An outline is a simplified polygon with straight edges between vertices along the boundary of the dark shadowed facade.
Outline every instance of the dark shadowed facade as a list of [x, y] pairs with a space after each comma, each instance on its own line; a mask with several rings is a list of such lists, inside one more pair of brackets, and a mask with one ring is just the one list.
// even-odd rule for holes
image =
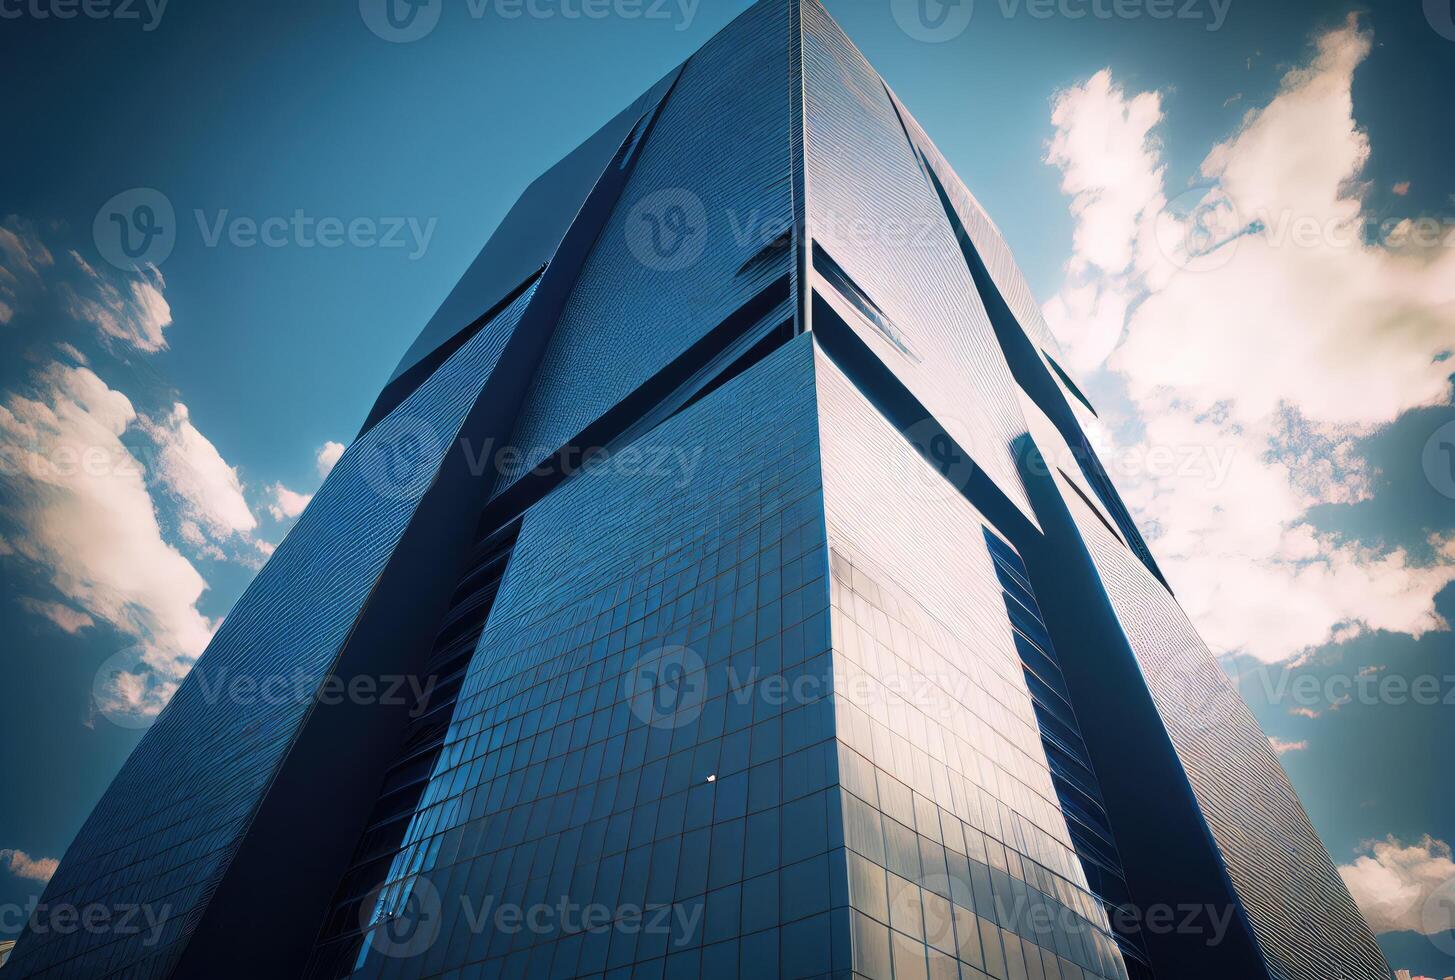
[[1057, 349], [998, 231], [920, 127], [815, 0], [763, 0], [530, 187], [404, 358], [359, 435], [95, 809], [45, 893], [46, 907], [147, 908], [156, 930], [31, 928], [3, 974], [8, 977], [876, 978], [1376, 980], [1389, 971], [1261, 731], [1185, 617], [1083, 431], [1094, 410], [1056, 361]]

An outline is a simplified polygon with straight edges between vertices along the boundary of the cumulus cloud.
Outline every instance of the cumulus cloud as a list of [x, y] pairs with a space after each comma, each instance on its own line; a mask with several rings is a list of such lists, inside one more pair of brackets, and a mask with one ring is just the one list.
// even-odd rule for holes
[[209, 640], [215, 626], [196, 606], [207, 584], [189, 561], [163, 538], [141, 465], [120, 438], [137, 420], [132, 403], [86, 367], [52, 364], [36, 374], [27, 393], [9, 395], [0, 407], [0, 457], [6, 516], [20, 532], [11, 542], [16, 551], [46, 572], [51, 585], [78, 609], [136, 639], [141, 650], [140, 667], [125, 689], [117, 688], [120, 709], [137, 715], [158, 711]]
[[222, 551], [216, 545], [234, 536], [246, 539], [256, 527], [257, 522], [244, 497], [244, 488], [236, 469], [228, 465], [216, 448], [193, 424], [186, 404], [175, 403], [168, 414], [158, 419], [141, 418], [138, 425], [151, 439], [157, 450], [153, 465], [153, 476], [177, 502], [181, 521], [180, 533], [184, 539], [210, 557], [218, 557]]
[[1280, 663], [1314, 647], [1379, 629], [1418, 635], [1447, 628], [1432, 600], [1455, 576], [1455, 550], [1447, 538], [1430, 541], [1436, 561], [1426, 563], [1400, 548], [1372, 548], [1317, 532], [1306, 517], [1314, 505], [1352, 503], [1368, 497], [1373, 480], [1356, 441], [1410, 410], [1450, 398], [1450, 366], [1439, 359], [1455, 342], [1455, 250], [1409, 236], [1368, 234], [1361, 176], [1371, 148], [1353, 117], [1351, 86], [1356, 68], [1370, 51], [1371, 37], [1353, 19], [1320, 37], [1309, 63], [1289, 72], [1269, 104], [1248, 110], [1235, 134], [1208, 152], [1194, 189], [1169, 199], [1157, 133], [1163, 110], [1156, 92], [1130, 95], [1105, 71], [1054, 98], [1047, 161], [1060, 168], [1078, 225], [1063, 288], [1044, 307], [1075, 364], [1130, 408], [1101, 435], [1107, 451], [1197, 451], [1230, 464], [1197, 472], [1141, 473], [1123, 487], [1180, 598], [1214, 650]]
[[316, 464], [319, 475], [326, 478], [346, 450], [346, 446], [340, 442], [328, 441], [316, 452]]
[[274, 519], [280, 521], [294, 518], [301, 514], [311, 500], [313, 495], [299, 493], [289, 489], [280, 483], [276, 483], [270, 488], [273, 495], [273, 501], [268, 508]]
[[0, 859], [11, 874], [23, 879], [43, 883], [48, 882], [58, 868], [59, 860], [52, 858], [33, 858], [25, 852], [17, 849], [0, 849]]
[[1351, 894], [1376, 933], [1410, 931], [1431, 935], [1455, 928], [1452, 912], [1455, 908], [1455, 868], [1450, 845], [1427, 835], [1416, 843], [1406, 845], [1392, 836], [1380, 841], [1365, 842], [1366, 853], [1338, 869]]
[[29, 597], [22, 597], [16, 601], [21, 607], [34, 614], [47, 619], [66, 633], [75, 634], [84, 629], [95, 625], [94, 619], [85, 613], [60, 603], [40, 600]]

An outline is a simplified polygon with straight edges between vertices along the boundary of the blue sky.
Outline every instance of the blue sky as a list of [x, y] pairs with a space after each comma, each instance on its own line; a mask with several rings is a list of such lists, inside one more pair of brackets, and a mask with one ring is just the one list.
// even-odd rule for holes
[[[1455, 472], [1448, 352], [1455, 340], [1455, 170], [1448, 93], [1455, 82], [1455, 28], [1429, 5], [1181, 0], [1164, 19], [1145, 2], [1103, 3], [980, 0], [933, 37], [903, 0], [828, 0], [827, 5], [925, 127], [1002, 228], [1105, 420], [1104, 447], [1180, 596], [1276, 743], [1311, 816], [1377, 927], [1394, 966], [1443, 977], [1455, 971], [1455, 936], [1420, 917], [1454, 878], [1455, 807], [1437, 746], [1449, 745], [1455, 686]], [[0, 434], [10, 466], [0, 521], [0, 624], [7, 680], [0, 730], [0, 907], [24, 906], [140, 735], [125, 712], [99, 711], [94, 678], [112, 656], [142, 656], [173, 674], [244, 587], [359, 424], [399, 357], [527, 183], [723, 26], [745, 2], [606, 3], [604, 17], [575, 16], [579, 2], [538, 2], [539, 16], [508, 17], [509, 3], [445, 0], [428, 36], [398, 44], [377, 36], [357, 2], [135, 5], [106, 17], [59, 19], [49, 1], [0, 2], [0, 63], [12, 95], [0, 109], [0, 375]], [[156, 271], [124, 271], [94, 222], [151, 188], [175, 211], [175, 243]], [[37, 446], [93, 450], [38, 479], [23, 454]], [[345, 229], [336, 248], [320, 244], [330, 221]], [[142, 715], [166, 689], [134, 692]], [[249, 232], [272, 218], [272, 244]]]

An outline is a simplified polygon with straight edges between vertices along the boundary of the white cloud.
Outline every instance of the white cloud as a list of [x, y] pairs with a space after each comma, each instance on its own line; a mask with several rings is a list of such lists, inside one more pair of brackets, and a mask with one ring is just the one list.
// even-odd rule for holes
[[23, 879], [43, 883], [49, 881], [57, 869], [59, 861], [53, 858], [34, 858], [23, 851], [15, 849], [0, 849], [0, 859], [12, 875]]
[[1125, 399], [1131, 412], [1118, 420], [1114, 397], [1106, 441], [1113, 449], [1194, 450], [1232, 461], [1222, 472], [1139, 473], [1122, 486], [1184, 606], [1217, 653], [1246, 653], [1264, 662], [1285, 662], [1307, 649], [1379, 629], [1418, 635], [1447, 627], [1434, 608], [1433, 596], [1455, 578], [1455, 550], [1448, 539], [1434, 541], [1438, 561], [1423, 566], [1402, 549], [1372, 549], [1316, 532], [1306, 519], [1314, 505], [1351, 503], [1368, 497], [1373, 480], [1355, 442], [1408, 410], [1448, 400], [1450, 367], [1435, 356], [1455, 344], [1455, 249], [1366, 241], [1361, 176], [1370, 145], [1352, 117], [1351, 79], [1372, 43], [1353, 20], [1321, 37], [1311, 63], [1288, 73], [1269, 105], [1248, 111], [1236, 133], [1207, 154], [1200, 178], [1213, 184], [1167, 203], [1157, 126], [1163, 116], [1155, 93], [1128, 96], [1105, 71], [1055, 98], [1048, 161], [1060, 167], [1078, 224], [1064, 287], [1046, 304], [1045, 314], [1082, 370], [1101, 370], [1095, 387]]
[[218, 557], [221, 551], [216, 545], [234, 536], [246, 539], [258, 525], [244, 498], [244, 489], [235, 468], [228, 465], [216, 448], [193, 424], [186, 405], [176, 402], [167, 416], [159, 419], [140, 418], [139, 425], [157, 447], [153, 476], [178, 501], [182, 538], [210, 557]]
[[294, 518], [301, 514], [312, 498], [312, 494], [304, 494], [293, 491], [287, 488], [280, 483], [276, 483], [270, 488], [273, 495], [273, 501], [268, 508], [274, 519], [280, 521]]
[[328, 440], [316, 453], [316, 464], [319, 475], [326, 478], [346, 450], [345, 444]]
[[1417, 843], [1405, 845], [1392, 836], [1380, 841], [1366, 842], [1368, 852], [1338, 869], [1354, 899], [1376, 933], [1410, 931], [1426, 934], [1440, 933], [1455, 927], [1448, 902], [1455, 884], [1455, 864], [1449, 843], [1426, 836]]
[[1288, 741], [1273, 737], [1269, 737], [1270, 746], [1277, 755], [1283, 755], [1292, 752], [1302, 751], [1307, 749], [1308, 745], [1307, 741]]
[[53, 265], [54, 259], [30, 224], [11, 214], [0, 225], [0, 325], [9, 324], [17, 311], [26, 307], [28, 295], [43, 289], [42, 273]]
[[103, 334], [144, 352], [155, 352], [167, 348], [164, 330], [173, 323], [170, 307], [164, 296], [165, 281], [158, 270], [150, 268], [127, 282], [124, 290], [102, 276], [73, 251], [70, 255], [76, 268], [82, 273], [84, 292], [62, 282], [61, 287], [68, 312], [77, 319], [92, 323]]
[[65, 632], [75, 634], [86, 628], [94, 626], [96, 622], [90, 615], [60, 603], [39, 600], [29, 597], [21, 597], [17, 601], [20, 606], [33, 614], [46, 618]]
[[137, 418], [130, 401], [87, 368], [52, 364], [33, 377], [30, 395], [11, 394], [0, 408], [0, 456], [4, 456], [5, 511], [22, 533], [11, 542], [20, 554], [47, 571], [51, 585], [77, 607], [139, 641], [146, 673], [122, 709], [141, 714], [159, 710], [209, 640], [215, 625], [196, 608], [206, 584], [191, 563], [163, 539], [142, 468], [119, 438]]

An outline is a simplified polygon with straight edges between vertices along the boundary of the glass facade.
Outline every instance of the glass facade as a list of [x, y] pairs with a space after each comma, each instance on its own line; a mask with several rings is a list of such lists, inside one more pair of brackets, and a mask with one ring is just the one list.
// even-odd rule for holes
[[[997, 229], [913, 118], [815, 0], [762, 0], [531, 187], [405, 357], [357, 439], [98, 805], [46, 892], [48, 903], [145, 903], [167, 911], [159, 938], [87, 931], [25, 934], [5, 975], [75, 977], [799, 978], [1097, 980], [1384, 977], [1384, 962], [1260, 731], [1182, 614], [1081, 428], [1094, 410], [1056, 361], [1056, 347]], [[416, 693], [403, 708], [321, 707], [315, 694], [339, 677], [402, 676]], [[224, 678], [301, 677], [304, 696], [284, 701], [214, 696]], [[1214, 934], [1147, 929], [1161, 908], [1206, 907], [1223, 926]]]

